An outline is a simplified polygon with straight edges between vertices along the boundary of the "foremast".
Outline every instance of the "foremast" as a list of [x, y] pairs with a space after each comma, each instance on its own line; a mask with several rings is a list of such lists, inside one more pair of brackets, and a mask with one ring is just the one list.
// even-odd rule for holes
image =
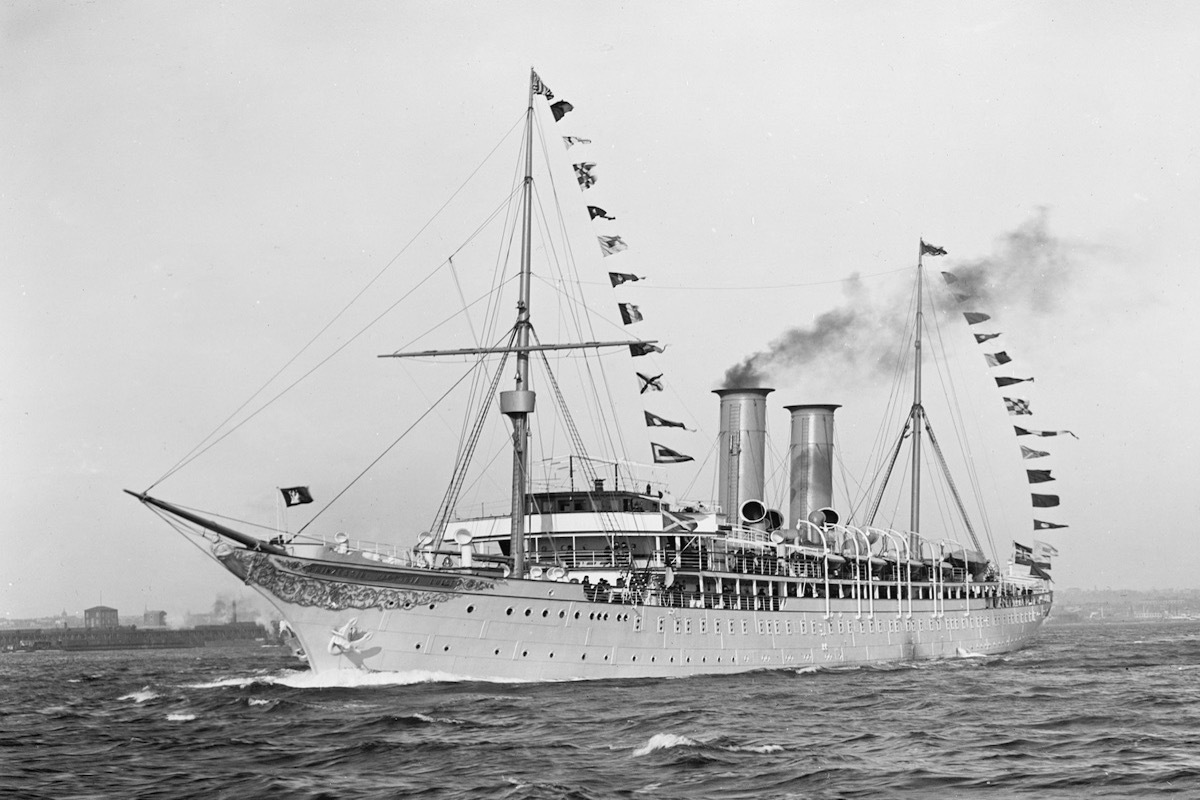
[[[520, 218], [520, 268], [518, 285], [517, 314], [509, 342], [503, 345], [386, 353], [380, 358], [411, 358], [444, 355], [515, 355], [516, 371], [514, 389], [496, 392], [496, 384], [491, 387], [480, 411], [480, 417], [487, 413], [490, 399], [498, 394], [500, 411], [511, 420], [513, 448], [510, 523], [510, 551], [513, 575], [523, 578], [526, 566], [525, 547], [531, 418], [535, 408], [535, 393], [531, 387], [530, 354], [534, 352], [621, 347], [656, 344], [656, 340], [632, 339], [551, 344], [537, 343], [531, 315], [533, 195], [535, 99], [539, 94], [548, 97], [545, 86], [531, 68], [524, 141], [524, 174], [519, 195], [522, 208]], [[464, 451], [432, 529], [432, 543], [440, 542], [455, 501], [463, 472], [473, 450], [472, 445]]]
[[531, 68], [525, 131], [525, 171], [522, 188], [522, 222], [518, 314], [515, 326], [516, 372], [514, 389], [500, 393], [501, 411], [512, 421], [513, 452], [510, 550], [513, 560], [513, 572], [518, 576], [523, 576], [525, 567], [524, 540], [528, 467], [529, 417], [535, 407], [535, 394], [529, 383], [529, 369], [531, 270], [534, 100], [537, 81], [536, 72]]

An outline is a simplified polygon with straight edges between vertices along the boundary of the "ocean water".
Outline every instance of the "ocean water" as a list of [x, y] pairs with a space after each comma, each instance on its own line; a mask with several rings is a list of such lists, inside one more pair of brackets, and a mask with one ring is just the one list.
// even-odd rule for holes
[[1150, 623], [1138, 625], [1048, 626], [1032, 648], [1003, 657], [968, 657], [879, 668], [803, 669], [730, 677], [525, 684], [430, 681], [429, 676], [384, 674], [316, 678], [280, 649], [0, 654], [0, 798], [44, 798], [513, 798], [943, 798], [1200, 797], [1200, 624]]

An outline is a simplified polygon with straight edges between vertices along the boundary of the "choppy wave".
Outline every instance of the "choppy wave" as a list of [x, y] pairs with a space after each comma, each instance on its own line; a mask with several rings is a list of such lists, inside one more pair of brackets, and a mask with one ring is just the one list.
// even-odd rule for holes
[[123, 695], [117, 699], [122, 700], [131, 700], [137, 703], [143, 703], [161, 696], [158, 693], [150, 689], [147, 685], [143, 689]]
[[632, 756], [637, 757], [646, 755], [657, 750], [670, 749], [678, 747], [693, 747], [699, 745], [696, 741], [688, 737], [674, 734], [655, 734], [642, 746], [633, 751]]
[[727, 743], [723, 740], [701, 741], [682, 735], [666, 733], [654, 734], [646, 743], [632, 751], [632, 756], [636, 758], [648, 755], [656, 751], [680, 748], [701, 748], [732, 753], [750, 753], [767, 754], [784, 752], [785, 748], [779, 744], [747, 744], [743, 745]]
[[1200, 682], [1200, 624], [1047, 628], [1034, 647], [1020, 653], [853, 668], [818, 665], [737, 676], [547, 684], [466, 682], [434, 673], [338, 673], [318, 676], [295, 668], [292, 658], [267, 652], [154, 651], [68, 655], [38, 652], [0, 661], [0, 758], [0, 797], [96, 797], [99, 774], [109, 796], [151, 796], [166, 784], [183, 795], [346, 799], [409, 796], [511, 800], [530, 798], [685, 797], [700, 800], [758, 800], [777, 797], [847, 798], [1000, 797], [1009, 798], [1186, 796], [1200, 781]]

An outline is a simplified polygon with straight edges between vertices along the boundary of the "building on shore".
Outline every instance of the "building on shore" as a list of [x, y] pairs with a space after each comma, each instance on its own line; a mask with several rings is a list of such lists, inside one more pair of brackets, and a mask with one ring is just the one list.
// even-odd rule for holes
[[117, 609], [104, 606], [98, 606], [90, 608], [84, 610], [84, 624], [85, 628], [114, 628], [119, 627], [119, 617]]

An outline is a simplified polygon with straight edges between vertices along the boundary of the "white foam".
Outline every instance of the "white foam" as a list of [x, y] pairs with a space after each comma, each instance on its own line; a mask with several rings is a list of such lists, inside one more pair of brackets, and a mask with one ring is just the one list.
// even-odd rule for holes
[[250, 698], [247, 705], [254, 706], [268, 705], [271, 701], [266, 699]]
[[121, 696], [118, 700], [132, 700], [137, 703], [143, 703], [149, 700], [154, 699], [161, 695], [151, 690], [149, 686], [145, 686], [140, 690]]
[[175, 712], [167, 715], [167, 720], [174, 722], [184, 722], [191, 721], [196, 719], [196, 715], [192, 713]]
[[960, 647], [955, 650], [958, 658], [986, 658], [988, 654], [967, 651], [966, 649]]
[[660, 749], [670, 749], [682, 746], [695, 746], [699, 743], [687, 737], [673, 734], [656, 734], [649, 739], [647, 743], [633, 752], [633, 757], [638, 757], [643, 756]]
[[414, 712], [410, 717], [426, 723], [435, 724], [443, 724], [460, 725], [464, 723], [460, 720], [452, 718], [432, 717], [419, 712]]
[[[308, 671], [295, 672], [288, 671], [275, 675], [262, 675], [229, 678], [189, 685], [185, 688], [200, 689], [227, 688], [243, 688], [253, 685], [276, 685], [299, 689], [348, 688], [384, 686], [397, 686], [441, 682], [461, 682], [473, 679], [437, 671], [409, 671], [403, 672], [365, 671], [348, 669], [315, 673]], [[527, 679], [494, 679], [490, 682], [507, 683], [528, 683]]]
[[734, 746], [723, 748], [731, 752], [750, 752], [763, 754], [772, 753], [783, 752], [784, 748], [780, 745], [774, 744], [766, 744], [768, 745], [748, 746]]

